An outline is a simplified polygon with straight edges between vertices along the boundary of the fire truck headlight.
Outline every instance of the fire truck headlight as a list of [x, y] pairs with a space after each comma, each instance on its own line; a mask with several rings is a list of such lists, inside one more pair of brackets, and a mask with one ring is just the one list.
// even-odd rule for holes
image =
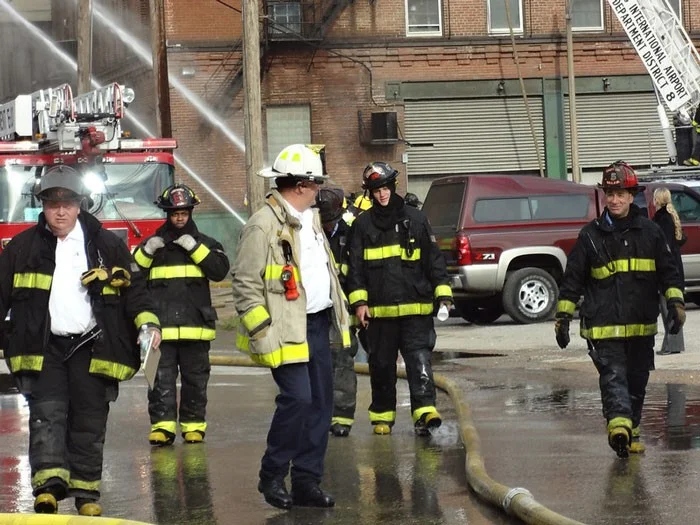
[[125, 105], [129, 105], [130, 104], [134, 101], [135, 97], [135, 93], [133, 89], [126, 87], [128, 88], [124, 88], [122, 95], [122, 99]]
[[83, 183], [86, 189], [92, 194], [101, 194], [105, 193], [105, 185], [104, 180], [101, 176], [96, 173], [92, 171], [87, 171], [83, 176]]

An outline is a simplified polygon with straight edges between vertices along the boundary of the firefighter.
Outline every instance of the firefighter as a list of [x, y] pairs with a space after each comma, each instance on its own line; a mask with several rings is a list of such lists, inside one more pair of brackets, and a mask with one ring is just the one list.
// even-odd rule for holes
[[439, 427], [442, 421], [436, 407], [436, 396], [431, 363], [431, 355], [436, 339], [433, 321], [434, 303], [452, 305], [452, 294], [444, 258], [436, 244], [428, 221], [421, 211], [407, 205], [395, 191], [398, 172], [387, 163], [375, 161], [366, 167], [363, 174], [363, 189], [368, 192], [373, 202], [372, 207], [356, 219], [350, 243], [348, 286], [348, 299], [361, 325], [366, 327], [372, 395], [369, 416], [375, 434], [390, 434], [396, 416], [396, 361], [400, 350], [404, 360], [410, 392], [412, 417], [417, 435], [429, 435], [430, 429]]
[[58, 501], [71, 496], [80, 515], [99, 516], [102, 510], [99, 500], [106, 426], [110, 403], [118, 398], [118, 381], [129, 380], [140, 368], [137, 331], [143, 324], [152, 332], [156, 347], [160, 339], [159, 324], [147, 292], [144, 277], [135, 264], [124, 242], [81, 207], [87, 197], [80, 176], [74, 169], [61, 165], [47, 170], [39, 181], [35, 192], [44, 207], [37, 224], [14, 237], [0, 255], [0, 317], [11, 316], [5, 359], [20, 391], [27, 398], [29, 409], [29, 457], [35, 512], [53, 514], [58, 512]]
[[[229, 262], [221, 243], [199, 231], [192, 216], [193, 208], [201, 202], [195, 192], [184, 184], [176, 184], [165, 189], [154, 204], [167, 212], [167, 218], [154, 234], [137, 247], [134, 258], [147, 275], [148, 288], [156, 304], [156, 312], [161, 320], [163, 338], [155, 383], [148, 393], [151, 430], [148, 439], [153, 446], [170, 446], [176, 437], [178, 420], [182, 437], [186, 443], [202, 443], [206, 433], [207, 386], [210, 374], [209, 352], [211, 341], [215, 339], [216, 312], [211, 303], [209, 281], [222, 281], [229, 271]], [[178, 412], [176, 383], [179, 372], [181, 380], [180, 401]]]
[[[320, 488], [333, 408], [333, 377], [331, 344], [341, 345], [347, 352], [350, 346], [347, 311], [342, 290], [334, 267], [331, 249], [323, 231], [317, 210], [313, 209], [318, 191], [326, 179], [324, 147], [319, 145], [292, 144], [280, 152], [271, 168], [261, 171], [260, 176], [274, 179], [276, 187], [266, 197], [265, 205], [253, 215], [243, 229], [232, 274], [234, 304], [241, 320], [237, 342], [238, 349], [248, 353], [255, 362], [268, 366], [279, 389], [275, 410], [267, 437], [267, 447], [261, 462], [258, 489], [270, 505], [286, 510], [293, 506], [332, 507], [335, 499]], [[285, 479], [290, 473], [292, 494], [287, 491]]]
[[649, 373], [654, 367], [654, 337], [657, 332], [657, 318], [659, 314], [659, 290], [667, 301], [670, 333], [678, 333], [685, 321], [683, 284], [662, 230], [644, 215], [633, 202], [636, 194], [643, 190], [632, 167], [621, 160], [605, 168], [600, 186], [604, 191], [607, 204], [601, 216], [583, 227], [569, 256], [560, 288], [555, 327], [556, 341], [562, 350], [570, 343], [569, 326], [577, 303], [583, 294], [583, 301], [580, 312], [580, 335], [587, 340], [590, 356], [598, 372], [604, 416], [606, 420], [609, 446], [621, 457], [643, 452], [645, 447], [640, 440], [640, 423]]
[[412, 206], [418, 209], [420, 209], [423, 203], [421, 202], [416, 194], [410, 192], [405, 194], [404, 199], [406, 205]]
[[[356, 405], [357, 379], [354, 369], [354, 359], [358, 350], [358, 342], [354, 327], [350, 330], [351, 347], [349, 352], [343, 349], [341, 345], [332, 345], [333, 359], [334, 391], [333, 395], [334, 403], [333, 415], [330, 430], [335, 437], [348, 437], [352, 427]], [[320, 189], [317, 198], [317, 203], [322, 225], [334, 257], [339, 276], [340, 284], [344, 287], [347, 274], [347, 245], [351, 229], [346, 220], [345, 210], [346, 206], [344, 195], [342, 189], [330, 187]]]

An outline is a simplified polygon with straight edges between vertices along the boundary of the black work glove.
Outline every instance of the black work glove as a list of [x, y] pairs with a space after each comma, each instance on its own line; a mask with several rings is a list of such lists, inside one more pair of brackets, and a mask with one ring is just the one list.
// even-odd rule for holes
[[668, 330], [670, 334], [674, 335], [679, 333], [686, 320], [686, 316], [684, 304], [675, 301], [674, 303], [667, 305], [668, 313], [666, 324], [668, 326]]
[[570, 337], [569, 333], [570, 323], [571, 317], [561, 314], [557, 314], [557, 317], [555, 321], [555, 332], [556, 340], [558, 345], [561, 349], [565, 349], [570, 342]]

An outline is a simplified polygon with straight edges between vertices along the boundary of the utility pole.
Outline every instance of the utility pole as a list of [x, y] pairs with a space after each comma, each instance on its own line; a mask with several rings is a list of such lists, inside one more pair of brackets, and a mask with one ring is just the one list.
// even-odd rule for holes
[[246, 173], [248, 206], [248, 210], [251, 215], [263, 205], [265, 194], [264, 179], [256, 174], [263, 168], [263, 145], [260, 82], [260, 43], [259, 8], [257, 0], [242, 1], [243, 33], [243, 82], [245, 98], [244, 103], [244, 122]]
[[149, 0], [151, 33], [151, 40], [153, 63], [153, 74], [155, 87], [157, 128], [161, 137], [172, 137], [172, 129], [168, 72], [167, 49], [166, 45], [167, 37], [166, 32], [163, 0]]
[[78, 94], [82, 94], [91, 90], [92, 42], [93, 0], [79, 0], [77, 22], [77, 82]]
[[579, 162], [577, 123], [576, 100], [576, 96], [573, 49], [572, 23], [571, 6], [572, 0], [566, 0], [566, 27], [567, 49], [567, 60], [568, 82], [569, 104], [570, 134], [572, 177], [573, 181], [577, 183], [581, 181], [581, 176]]

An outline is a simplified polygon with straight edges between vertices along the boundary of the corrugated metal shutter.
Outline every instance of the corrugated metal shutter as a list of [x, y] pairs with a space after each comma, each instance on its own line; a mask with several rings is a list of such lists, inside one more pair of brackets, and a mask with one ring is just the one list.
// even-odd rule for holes
[[[657, 103], [654, 92], [643, 93], [577, 95], [576, 100], [579, 152], [579, 160], [582, 168], [600, 168], [621, 159], [633, 165], [666, 165], [668, 157], [656, 109]], [[571, 161], [569, 117], [569, 98], [565, 96], [565, 125], [568, 166]]]
[[[406, 101], [405, 110], [405, 139], [414, 146], [407, 148], [408, 155], [407, 174], [412, 175], [437, 175], [478, 172], [540, 170], [523, 98], [507, 98], [430, 100]], [[544, 143], [542, 97], [530, 96], [528, 101], [543, 164], [544, 162]]]

